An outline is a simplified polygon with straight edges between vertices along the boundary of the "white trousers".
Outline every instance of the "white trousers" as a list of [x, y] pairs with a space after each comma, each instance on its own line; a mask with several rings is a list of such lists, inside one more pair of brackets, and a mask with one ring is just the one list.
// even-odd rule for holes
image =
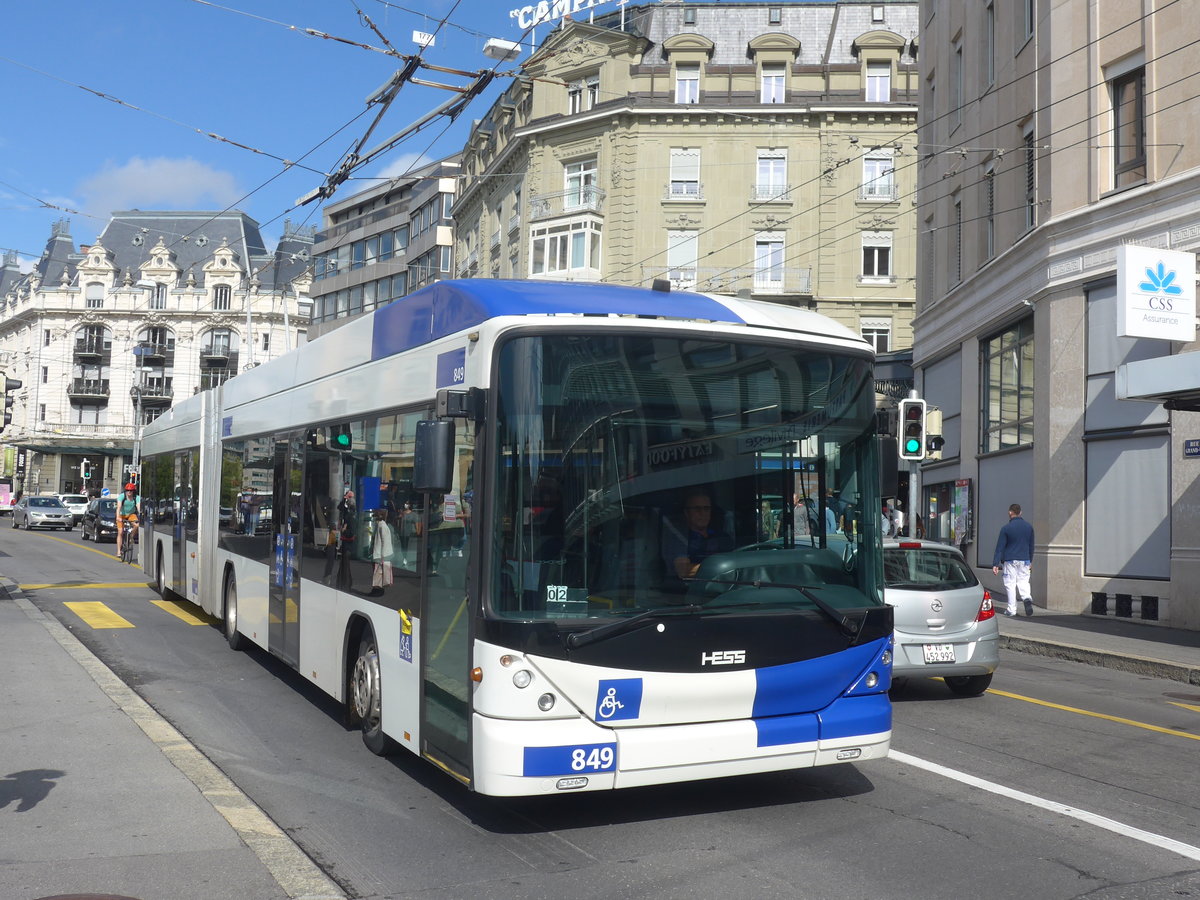
[[1030, 584], [1030, 563], [1025, 561], [1005, 561], [1003, 565], [1003, 581], [1007, 594], [1007, 611], [1011, 614], [1017, 614], [1018, 610], [1017, 603], [1018, 593], [1022, 601], [1031, 599]]

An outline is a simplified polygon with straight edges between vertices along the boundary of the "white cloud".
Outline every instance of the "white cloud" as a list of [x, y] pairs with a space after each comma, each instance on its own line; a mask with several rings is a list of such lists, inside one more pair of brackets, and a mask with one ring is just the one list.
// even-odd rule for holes
[[403, 176], [413, 170], [435, 161], [423, 154], [407, 153], [398, 156], [377, 173], [378, 178], [390, 178]]
[[233, 175], [189, 158], [178, 159], [133, 157], [122, 166], [107, 162], [102, 170], [81, 182], [78, 188], [84, 211], [105, 219], [116, 211], [133, 209], [156, 210], [175, 210], [225, 208], [243, 196]]

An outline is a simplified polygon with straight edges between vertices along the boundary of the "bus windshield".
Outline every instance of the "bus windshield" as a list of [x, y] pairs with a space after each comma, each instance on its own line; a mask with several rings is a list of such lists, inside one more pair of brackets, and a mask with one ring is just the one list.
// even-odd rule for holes
[[593, 628], [655, 609], [699, 609], [713, 616], [752, 609], [832, 611], [881, 605], [880, 520], [873, 433], [874, 396], [870, 358], [800, 345], [629, 332], [516, 336], [499, 349], [495, 413], [496, 522], [489, 615], [510, 620], [575, 620], [569, 627]]

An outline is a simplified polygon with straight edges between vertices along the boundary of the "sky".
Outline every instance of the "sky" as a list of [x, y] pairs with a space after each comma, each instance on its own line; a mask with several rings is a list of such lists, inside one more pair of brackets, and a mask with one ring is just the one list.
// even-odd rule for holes
[[[430, 64], [468, 71], [513, 72], [548, 25], [526, 35], [512, 12], [528, 0], [107, 0], [4, 3], [0, 79], [0, 250], [17, 250], [22, 270], [28, 271], [44, 249], [56, 220], [68, 219], [75, 246], [93, 242], [115, 210], [241, 210], [259, 222], [269, 248], [282, 236], [285, 218], [295, 227], [321, 226], [320, 201], [293, 210], [298, 199], [319, 186], [366, 133], [379, 110], [364, 101], [402, 65], [404, 60], [354, 44], [415, 55], [414, 30], [435, 36], [421, 57]], [[501, 76], [453, 122], [442, 116], [341, 184], [332, 200], [341, 200], [419, 162], [460, 151], [473, 119], [481, 118], [510, 79]], [[455, 96], [448, 91], [409, 83], [403, 87], [363, 147], [367, 151]], [[489, 37], [526, 44], [518, 61], [499, 63], [482, 52]], [[424, 70], [418, 78], [465, 87], [471, 78]], [[331, 36], [314, 38], [305, 28]]]

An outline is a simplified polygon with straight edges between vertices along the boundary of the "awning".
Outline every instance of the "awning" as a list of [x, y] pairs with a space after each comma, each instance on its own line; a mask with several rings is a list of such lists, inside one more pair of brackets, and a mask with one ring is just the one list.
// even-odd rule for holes
[[1117, 368], [1115, 378], [1116, 398], [1121, 399], [1157, 402], [1172, 410], [1200, 411], [1200, 352], [1189, 352], [1126, 363]]

